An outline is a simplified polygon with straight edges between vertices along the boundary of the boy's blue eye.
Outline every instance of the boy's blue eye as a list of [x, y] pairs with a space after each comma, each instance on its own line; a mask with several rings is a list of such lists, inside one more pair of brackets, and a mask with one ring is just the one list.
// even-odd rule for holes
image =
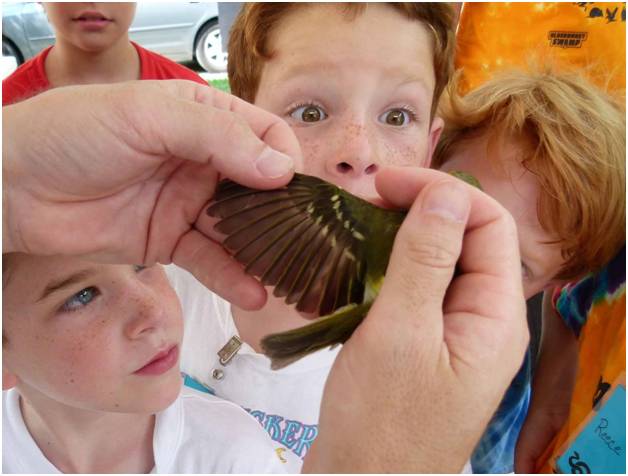
[[83, 289], [74, 295], [64, 303], [60, 309], [60, 311], [65, 312], [69, 312], [77, 310], [87, 305], [96, 297], [101, 293], [97, 288], [93, 287], [89, 287], [84, 289]]
[[396, 126], [401, 126], [406, 125], [415, 119], [414, 115], [411, 111], [404, 109], [399, 108], [395, 108], [387, 111], [380, 116], [379, 119], [380, 121], [389, 125]]
[[327, 114], [324, 112], [322, 108], [313, 104], [309, 104], [305, 105], [297, 106], [290, 114], [291, 117], [299, 121], [312, 123], [321, 121], [327, 118]]

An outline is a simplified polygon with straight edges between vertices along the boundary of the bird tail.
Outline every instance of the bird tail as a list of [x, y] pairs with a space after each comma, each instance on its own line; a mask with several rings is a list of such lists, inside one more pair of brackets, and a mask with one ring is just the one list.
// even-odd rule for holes
[[359, 305], [353, 304], [347, 305], [332, 314], [320, 318], [308, 325], [289, 331], [268, 335], [262, 339], [261, 344], [264, 354], [271, 359], [271, 369], [276, 370], [286, 366], [308, 354], [326, 347], [342, 343], [349, 339], [354, 330], [361, 322], [370, 309], [371, 303], [364, 303]]

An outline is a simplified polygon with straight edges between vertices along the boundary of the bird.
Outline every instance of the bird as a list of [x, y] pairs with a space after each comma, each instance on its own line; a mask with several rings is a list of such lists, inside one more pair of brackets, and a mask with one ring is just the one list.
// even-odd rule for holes
[[[246, 273], [260, 279], [263, 285], [274, 287], [273, 294], [301, 312], [320, 316], [307, 325], [288, 331], [267, 335], [261, 341], [262, 352], [271, 359], [271, 369], [279, 369], [317, 350], [346, 342], [366, 315], [381, 288], [396, 235], [408, 211], [382, 208], [351, 194], [340, 187], [316, 177], [295, 173], [293, 179], [284, 187], [271, 190], [259, 190], [246, 187], [227, 179], [219, 183], [212, 203], [206, 214], [219, 219], [213, 229], [226, 236], [222, 245], [244, 268]], [[466, 172], [449, 172], [481, 189], [478, 180]]]

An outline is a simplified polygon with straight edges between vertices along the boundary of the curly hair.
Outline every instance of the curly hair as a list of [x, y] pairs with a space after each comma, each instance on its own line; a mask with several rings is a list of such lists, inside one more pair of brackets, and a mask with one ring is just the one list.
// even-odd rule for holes
[[[255, 101], [264, 63], [272, 57], [269, 45], [269, 39], [279, 23], [297, 8], [307, 7], [307, 3], [291, 2], [245, 3], [231, 28], [228, 49], [229, 58], [228, 67], [228, 74], [231, 92], [235, 95], [251, 103]], [[449, 3], [390, 3], [389, 5], [409, 19], [419, 21], [427, 27], [433, 40], [433, 58], [436, 82], [431, 112], [433, 118], [440, 97], [452, 74], [456, 14]], [[369, 4], [361, 3], [336, 4], [350, 20], [362, 13]]]

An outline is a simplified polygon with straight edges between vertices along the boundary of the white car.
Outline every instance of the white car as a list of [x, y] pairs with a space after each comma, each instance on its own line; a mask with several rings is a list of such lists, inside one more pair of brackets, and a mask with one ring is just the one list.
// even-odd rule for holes
[[[131, 39], [145, 48], [163, 55], [174, 61], [183, 62], [194, 60], [209, 72], [225, 72], [227, 67], [227, 56], [222, 50], [218, 18], [218, 7], [216, 2], [138, 2], [135, 18], [129, 29], [129, 35]], [[14, 57], [18, 65], [34, 56], [46, 47], [54, 44], [54, 33], [48, 22], [43, 7], [37, 2], [2, 3], [2, 56]]]

